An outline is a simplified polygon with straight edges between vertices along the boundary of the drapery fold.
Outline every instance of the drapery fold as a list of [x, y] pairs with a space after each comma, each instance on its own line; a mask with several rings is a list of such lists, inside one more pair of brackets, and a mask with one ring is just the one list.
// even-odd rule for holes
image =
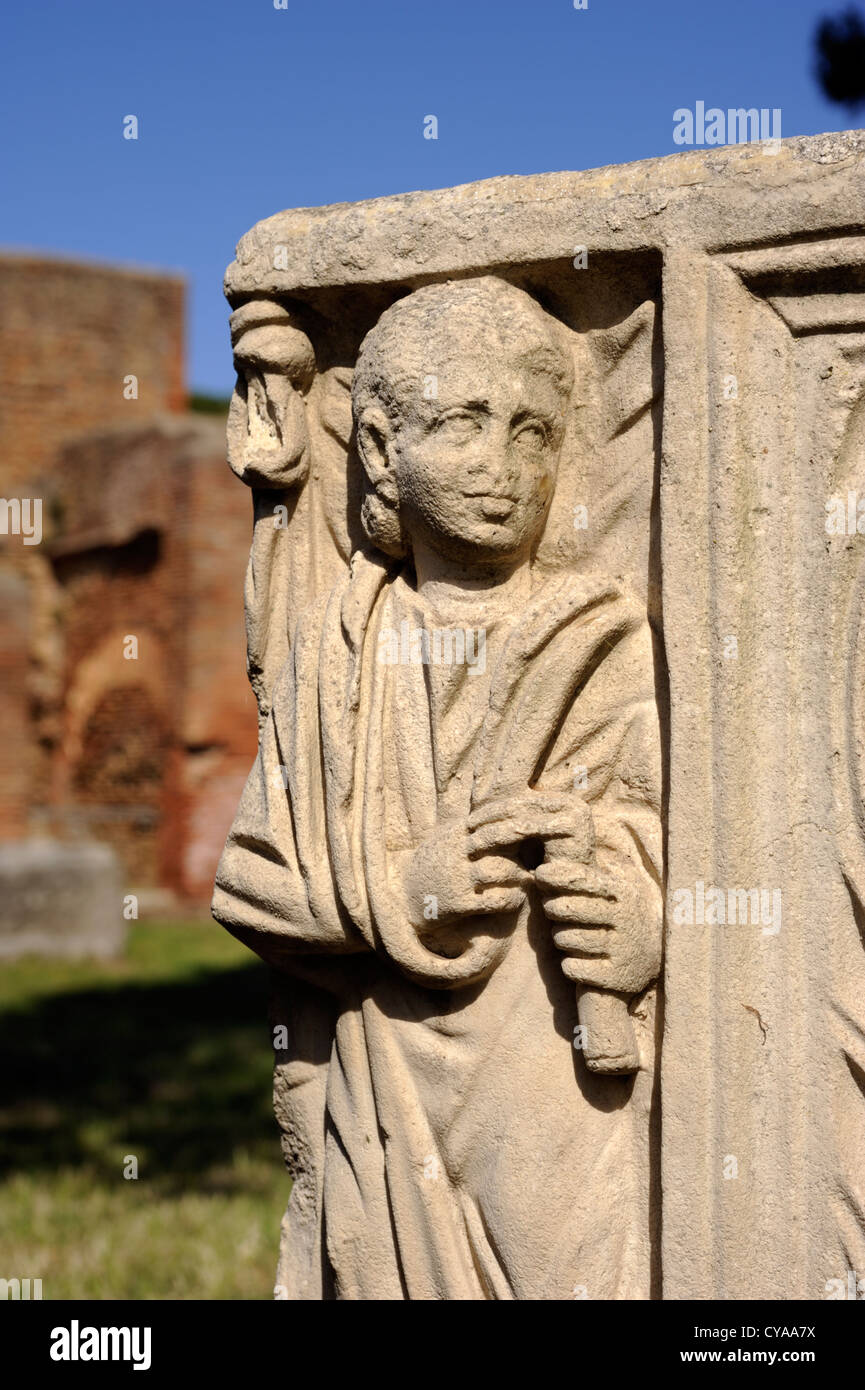
[[[338, 1001], [330, 1064], [305, 1095], [290, 1123], [309, 1132], [302, 1148], [320, 1191], [315, 1240], [297, 1241], [298, 1249], [323, 1248], [338, 1297], [465, 1298], [564, 1296], [568, 1278], [599, 1290], [594, 1296], [648, 1296], [648, 1116], [652, 1061], [652, 999], [638, 1017], [648, 1069], [632, 1083], [588, 1076], [576, 1060], [568, 1033], [576, 1005], [536, 895], [506, 922], [479, 916], [461, 923], [462, 953], [438, 952], [433, 922], [423, 936], [411, 923], [402, 887], [403, 858], [434, 829], [463, 819], [486, 798], [530, 787], [569, 793], [592, 805], [599, 855], [645, 878], [661, 911], [660, 745], [654, 696], [651, 638], [643, 611], [613, 582], [560, 573], [540, 582], [521, 614], [494, 629], [487, 672], [448, 672], [449, 699], [476, 734], [443, 764], [434, 670], [422, 664], [389, 665], [379, 660], [379, 633], [424, 616], [409, 577], [359, 553], [347, 578], [298, 623], [292, 654], [279, 679], [262, 742], [217, 874], [213, 914], [278, 968], [305, 971]], [[609, 1182], [610, 1194], [589, 1204], [567, 1171], [542, 1160], [550, 1193], [548, 1212], [526, 1193], [527, 1176], [496, 1171], [533, 1153], [525, 1132], [546, 1122], [553, 1150], [578, 1154], [592, 1191]], [[560, 1275], [548, 1265], [563, 1240], [571, 1242]], [[506, 1061], [512, 1043], [502, 1020], [523, 1039], [520, 1055]], [[538, 1253], [543, 1230], [550, 1250]]]

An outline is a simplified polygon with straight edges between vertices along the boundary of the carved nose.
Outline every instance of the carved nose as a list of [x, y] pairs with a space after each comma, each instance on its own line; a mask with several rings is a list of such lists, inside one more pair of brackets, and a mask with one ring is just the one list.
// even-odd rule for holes
[[492, 495], [511, 495], [516, 480], [511, 469], [502, 467], [498, 461], [494, 463], [485, 461], [480, 465], [476, 467], [469, 466], [467, 472], [472, 491], [476, 493], [488, 493]]
[[500, 492], [509, 488], [515, 479], [514, 461], [509, 457], [507, 431], [490, 428], [478, 442], [478, 447], [467, 460], [467, 472], [473, 486], [488, 485], [490, 492]]

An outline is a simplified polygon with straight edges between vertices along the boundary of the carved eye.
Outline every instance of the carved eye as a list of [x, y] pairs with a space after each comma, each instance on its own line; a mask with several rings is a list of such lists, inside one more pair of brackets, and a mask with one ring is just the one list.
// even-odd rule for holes
[[440, 417], [436, 426], [436, 432], [444, 431], [450, 436], [456, 438], [469, 438], [480, 430], [481, 424], [476, 414], [466, 410], [454, 410]]
[[513, 440], [522, 446], [533, 447], [541, 447], [547, 443], [549, 436], [548, 427], [540, 420], [527, 420], [519, 424], [513, 433]]

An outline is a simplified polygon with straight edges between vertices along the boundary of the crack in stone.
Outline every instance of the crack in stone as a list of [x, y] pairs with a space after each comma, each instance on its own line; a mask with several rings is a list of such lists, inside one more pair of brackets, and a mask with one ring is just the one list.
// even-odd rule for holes
[[751, 1006], [742, 1004], [742, 1008], [751, 1013], [756, 1017], [762, 1033], [762, 1045], [765, 1045], [766, 1037], [768, 1033], [768, 1026], [765, 1025], [758, 1010]]

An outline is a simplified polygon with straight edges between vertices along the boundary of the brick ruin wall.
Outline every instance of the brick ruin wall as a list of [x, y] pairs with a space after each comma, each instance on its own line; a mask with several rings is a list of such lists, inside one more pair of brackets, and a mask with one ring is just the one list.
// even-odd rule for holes
[[[243, 670], [242, 585], [250, 532], [249, 495], [225, 467], [221, 423], [186, 414], [183, 369], [184, 286], [175, 278], [19, 257], [0, 257], [0, 494], [43, 499], [44, 543], [27, 547], [20, 536], [0, 536], [0, 718], [7, 736], [0, 754], [0, 841], [36, 834], [104, 839], [120, 853], [130, 887], [164, 887], [193, 900], [206, 901], [220, 844], [255, 748], [255, 710]], [[124, 378], [137, 377], [138, 400], [124, 395]], [[124, 656], [127, 635], [139, 642], [136, 658]]]

